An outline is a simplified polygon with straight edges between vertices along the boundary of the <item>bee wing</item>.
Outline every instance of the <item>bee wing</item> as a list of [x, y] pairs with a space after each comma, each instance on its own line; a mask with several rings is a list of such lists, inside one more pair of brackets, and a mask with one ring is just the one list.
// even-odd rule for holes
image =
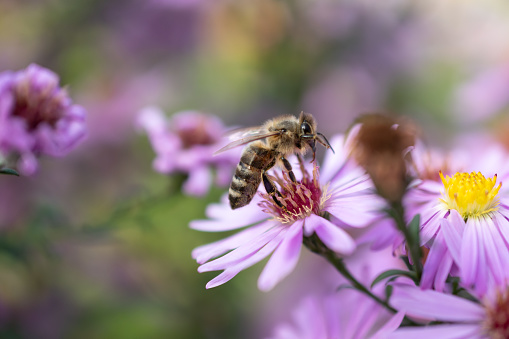
[[228, 134], [231, 139], [236, 139], [222, 148], [215, 152], [214, 155], [218, 154], [239, 146], [249, 143], [253, 141], [262, 139], [279, 134], [279, 131], [268, 131], [262, 128], [246, 128], [248, 129], [235, 130]]

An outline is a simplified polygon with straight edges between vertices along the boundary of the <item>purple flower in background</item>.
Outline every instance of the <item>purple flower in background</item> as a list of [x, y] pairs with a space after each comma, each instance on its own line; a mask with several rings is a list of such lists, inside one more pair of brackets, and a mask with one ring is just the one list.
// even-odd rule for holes
[[81, 106], [73, 105], [65, 89], [59, 87], [59, 80], [57, 75], [51, 71], [31, 63], [25, 70], [14, 72], [8, 71], [0, 74], [0, 155], [7, 157], [19, 157], [18, 168], [24, 175], [32, 175], [37, 169], [37, 155], [44, 154], [55, 156], [62, 156], [66, 154], [80, 142], [86, 136], [85, 116], [86, 112]]
[[[356, 290], [345, 288], [338, 291], [338, 286], [347, 283], [346, 279], [339, 274], [331, 265], [321, 267], [321, 262], [312, 262], [306, 271], [300, 268], [301, 275], [284, 286], [284, 293], [290, 290], [290, 296], [285, 300], [277, 299], [281, 293], [276, 296], [269, 296], [269, 305], [264, 311], [266, 317], [287, 318], [287, 305], [291, 304], [293, 322], [277, 323], [270, 339], [295, 339], [299, 338], [312, 339], [346, 339], [383, 338], [398, 327], [403, 317], [403, 311], [396, 315], [391, 313], [370, 298]], [[403, 264], [401, 260], [391, 255], [389, 249], [382, 253], [371, 251], [365, 246], [357, 249], [354, 255], [344, 259], [351, 273], [358, 278], [361, 283], [367, 285], [382, 272], [391, 269], [403, 269]], [[385, 286], [379, 284], [373, 288], [372, 292], [381, 297], [384, 293]], [[297, 291], [293, 286], [297, 284], [302, 286]], [[296, 297], [303, 295], [307, 297], [296, 300]], [[317, 285], [322, 287], [316, 290]], [[294, 300], [299, 301], [297, 305]]]
[[382, 339], [398, 328], [404, 316], [403, 311], [391, 316], [389, 312], [371, 299], [357, 291], [344, 289], [339, 292], [322, 298], [308, 297], [304, 299], [293, 313], [293, 324], [285, 323], [278, 325], [270, 339]]
[[422, 290], [415, 286], [400, 284], [394, 284], [394, 290], [390, 301], [395, 308], [406, 313], [406, 315], [415, 317], [420, 320], [445, 322], [445, 324], [430, 325], [422, 327], [407, 327], [401, 328], [387, 337], [391, 339], [400, 339], [413, 338], [418, 339], [437, 338], [446, 339], [467, 338], [472, 339], [509, 338], [509, 292], [508, 288], [490, 290], [480, 304], [454, 295], [450, 295], [431, 290]]
[[[406, 211], [409, 219], [417, 214], [421, 214], [420, 244], [430, 249], [424, 265], [421, 287], [443, 290], [448, 275], [460, 276], [462, 285], [476, 288], [476, 292], [482, 295], [489, 289], [491, 284], [504, 285], [509, 279], [509, 206], [506, 195], [501, 190], [501, 183], [497, 183], [498, 176], [486, 177], [480, 172], [463, 172], [487, 164], [495, 167], [496, 161], [491, 159], [496, 153], [486, 152], [485, 156], [476, 159], [481, 165], [464, 164], [462, 171], [452, 172], [450, 166], [442, 165], [452, 174], [448, 176], [438, 172], [439, 181], [432, 177], [417, 182], [415, 187], [409, 191], [405, 197]], [[505, 178], [507, 174], [501, 173], [501, 178]]]
[[[336, 136], [331, 143], [337, 154], [327, 153], [322, 172], [319, 178], [318, 167], [314, 164], [312, 171], [304, 166], [294, 166], [295, 174], [301, 181], [294, 184], [283, 171], [283, 178], [276, 176], [273, 180], [279, 184], [281, 196], [277, 196], [284, 208], [279, 207], [269, 195], [263, 193], [257, 194], [249, 205], [232, 211], [224, 196], [222, 203], [209, 206], [205, 214], [211, 219], [191, 222], [190, 227], [199, 230], [213, 232], [247, 228], [223, 240], [196, 248], [191, 255], [200, 263], [199, 272], [223, 270], [223, 272], [207, 284], [207, 289], [226, 283], [241, 271], [260, 261], [274, 252], [257, 281], [259, 289], [266, 291], [271, 289], [281, 280], [293, 270], [298, 260], [303, 239], [314, 234], [331, 250], [344, 255], [350, 255], [355, 249], [355, 243], [351, 236], [343, 230], [342, 226], [361, 228], [372, 222], [378, 215], [384, 203], [382, 199], [375, 194], [372, 183], [364, 170], [348, 157], [348, 150], [344, 145], [342, 136]], [[323, 216], [330, 213], [330, 221]]]
[[469, 82], [460, 87], [456, 95], [455, 102], [455, 113], [460, 120], [474, 123], [489, 119], [500, 112], [509, 105], [509, 64], [505, 64], [483, 72], [476, 76]]
[[148, 133], [149, 138], [156, 155], [153, 166], [156, 171], [164, 174], [183, 173], [189, 176], [183, 186], [184, 192], [189, 195], [202, 196], [208, 192], [212, 179], [212, 168], [216, 170], [216, 182], [218, 186], [225, 186], [229, 184], [233, 174], [233, 170], [239, 159], [239, 151], [228, 151], [215, 156], [212, 154], [224, 145], [223, 135], [226, 130], [219, 118], [194, 111], [184, 111], [173, 115], [171, 119], [167, 120], [163, 112], [155, 107], [148, 107], [141, 111], [138, 118], [137, 124]]

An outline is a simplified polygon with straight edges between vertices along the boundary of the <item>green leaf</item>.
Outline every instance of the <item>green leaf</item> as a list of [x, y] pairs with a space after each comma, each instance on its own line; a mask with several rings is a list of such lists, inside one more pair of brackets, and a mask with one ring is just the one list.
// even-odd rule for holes
[[410, 263], [408, 256], [404, 255], [402, 255], [398, 257], [403, 261], [403, 262], [409, 271], [414, 271], [414, 268]]
[[393, 286], [391, 285], [387, 285], [385, 289], [385, 296], [387, 301], [389, 300], [392, 294], [393, 290]]
[[407, 271], [403, 270], [393, 269], [394, 270], [390, 270], [383, 272], [374, 279], [371, 285], [372, 289], [376, 284], [385, 279], [388, 278], [395, 276], [406, 276], [410, 278], [415, 281], [417, 278], [415, 272]]
[[19, 176], [19, 174], [16, 170], [9, 168], [0, 168], [0, 174], [4, 174], [11, 175]]
[[420, 215], [418, 214], [414, 216], [414, 217], [408, 226], [409, 232], [410, 237], [411, 237], [412, 244], [417, 244], [418, 247], [420, 243], [420, 237], [419, 233], [420, 229]]

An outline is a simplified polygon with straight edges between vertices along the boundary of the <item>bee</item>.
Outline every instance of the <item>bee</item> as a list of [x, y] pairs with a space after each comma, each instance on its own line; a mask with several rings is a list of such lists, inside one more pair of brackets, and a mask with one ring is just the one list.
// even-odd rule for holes
[[261, 182], [263, 181], [265, 189], [279, 207], [284, 208], [275, 194], [281, 194], [267, 174], [268, 170], [276, 165], [287, 171], [291, 181], [297, 182], [287, 157], [293, 154], [304, 155], [310, 149], [313, 153], [313, 161], [315, 160], [316, 146], [316, 141], [334, 152], [327, 139], [323, 134], [316, 132], [317, 123], [311, 114], [301, 112], [299, 118], [292, 115], [285, 115], [274, 118], [257, 127], [248, 128], [238, 131], [232, 136], [235, 140], [219, 150], [215, 154], [223, 152], [242, 145], [249, 144], [244, 148], [229, 189], [229, 199], [231, 208], [236, 209], [249, 204], [253, 198]]

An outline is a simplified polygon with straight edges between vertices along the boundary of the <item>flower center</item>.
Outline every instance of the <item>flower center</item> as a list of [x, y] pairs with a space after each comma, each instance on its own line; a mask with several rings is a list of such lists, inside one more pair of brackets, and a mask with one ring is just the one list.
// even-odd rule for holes
[[282, 223], [292, 223], [297, 220], [302, 219], [312, 214], [319, 214], [325, 201], [331, 196], [327, 194], [327, 186], [324, 187], [323, 192], [319, 184], [319, 180], [318, 167], [314, 164], [312, 175], [303, 169], [303, 177], [301, 181], [294, 183], [289, 177], [286, 171], [283, 171], [283, 178], [277, 177], [271, 177], [272, 180], [279, 185], [279, 195], [277, 191], [275, 196], [282, 206], [278, 205], [270, 195], [266, 193], [260, 193], [264, 199], [260, 204], [264, 212], [270, 214]]
[[204, 114], [192, 112], [194, 113], [182, 114], [173, 117], [172, 124], [173, 131], [177, 134], [181, 141], [184, 149], [188, 149], [194, 146], [202, 145], [205, 146], [214, 144], [220, 139], [223, 132], [223, 127], [221, 123], [212, 117]]
[[47, 84], [45, 87], [37, 88], [31, 85], [31, 78], [27, 75], [14, 85], [15, 100], [13, 112], [13, 116], [18, 116], [22, 118], [26, 121], [28, 129], [33, 130], [37, 128], [39, 124], [44, 122], [54, 128], [59, 119], [64, 115], [64, 106], [68, 99], [66, 91], [58, 88], [52, 83]]
[[497, 338], [495, 339], [509, 338], [509, 290], [506, 290], [505, 293], [498, 293], [494, 304], [490, 307], [486, 307], [486, 314], [487, 316], [484, 325], [484, 327], [487, 332], [489, 338]]
[[465, 220], [471, 217], [477, 218], [492, 213], [498, 209], [498, 192], [501, 187], [501, 182], [495, 188], [497, 176], [496, 175], [492, 178], [485, 178], [480, 172], [464, 173], [457, 173], [451, 177], [448, 176], [444, 177], [440, 170], [439, 174], [445, 188], [442, 201], [448, 209], [454, 209], [458, 211]]

